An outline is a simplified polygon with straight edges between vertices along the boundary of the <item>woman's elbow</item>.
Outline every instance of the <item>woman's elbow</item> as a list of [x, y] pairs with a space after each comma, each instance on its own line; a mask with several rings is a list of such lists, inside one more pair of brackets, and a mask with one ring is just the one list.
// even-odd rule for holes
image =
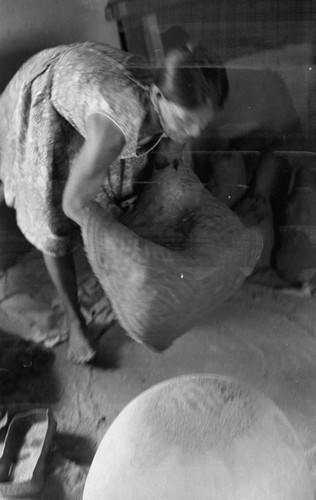
[[67, 196], [63, 196], [62, 203], [62, 209], [65, 215], [72, 220], [77, 223], [79, 223], [80, 219], [80, 215], [82, 212], [84, 207], [77, 201]]

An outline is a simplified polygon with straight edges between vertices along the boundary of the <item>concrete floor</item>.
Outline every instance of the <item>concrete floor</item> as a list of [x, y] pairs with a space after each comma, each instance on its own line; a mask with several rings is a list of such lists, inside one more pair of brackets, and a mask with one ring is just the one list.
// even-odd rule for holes
[[[52, 408], [58, 426], [53, 448], [47, 462], [45, 484], [41, 500], [80, 500], [86, 476], [96, 447], [109, 425], [127, 403], [141, 392], [159, 381], [178, 375], [192, 373], [215, 373], [233, 376], [270, 396], [285, 412], [293, 424], [303, 444], [312, 472], [316, 475], [316, 300], [293, 297], [253, 283], [248, 283], [214, 313], [207, 322], [198, 326], [176, 341], [170, 349], [161, 354], [156, 354], [129, 339], [116, 323], [98, 340], [97, 364], [93, 366], [77, 366], [70, 363], [66, 355], [66, 341], [54, 347], [56, 358], [52, 368], [27, 384], [22, 380], [19, 389], [3, 401], [9, 408], [17, 410], [27, 406], [48, 406]], [[56, 332], [64, 319], [59, 310], [50, 306], [55, 297], [39, 255], [32, 252], [0, 278], [0, 321], [3, 329], [36, 340], [45, 329]]]

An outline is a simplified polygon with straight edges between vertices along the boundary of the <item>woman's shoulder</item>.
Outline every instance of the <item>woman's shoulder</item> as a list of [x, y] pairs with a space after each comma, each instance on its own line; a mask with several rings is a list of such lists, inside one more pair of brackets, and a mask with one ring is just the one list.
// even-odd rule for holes
[[139, 84], [131, 79], [128, 67], [128, 62], [130, 54], [106, 45], [89, 42], [88, 43], [73, 45], [62, 55], [54, 69], [54, 75], [51, 96], [51, 101], [58, 112], [78, 130], [84, 135], [85, 131], [85, 124], [88, 116], [95, 113], [104, 114], [117, 123], [127, 138], [132, 127], [138, 127], [143, 118], [145, 107], [144, 91]]
[[116, 101], [124, 106], [128, 106], [128, 101], [134, 101], [141, 105], [144, 90], [140, 84], [132, 78], [128, 63], [130, 56], [127, 52], [106, 45], [88, 42], [72, 46], [67, 51], [63, 53], [54, 69], [53, 88], [53, 93], [55, 97], [64, 99], [62, 95], [72, 93], [73, 96], [82, 101], [99, 99], [114, 103]]
[[115, 47], [105, 44], [93, 42], [86, 42], [71, 45], [62, 55], [59, 59], [54, 71], [56, 81], [82, 82], [86, 82], [95, 86], [106, 88], [110, 88], [114, 91], [122, 92], [125, 89], [131, 89], [136, 94], [140, 96], [149, 88], [151, 81], [151, 72], [142, 56], [132, 54]]
[[86, 42], [70, 45], [66, 51], [61, 56], [55, 69], [56, 72], [62, 74], [78, 74], [82, 73], [83, 77], [86, 75], [90, 77], [94, 75], [110, 76], [112, 74], [119, 73], [122, 77], [127, 71], [129, 54], [117, 48], [103, 44], [91, 42]]

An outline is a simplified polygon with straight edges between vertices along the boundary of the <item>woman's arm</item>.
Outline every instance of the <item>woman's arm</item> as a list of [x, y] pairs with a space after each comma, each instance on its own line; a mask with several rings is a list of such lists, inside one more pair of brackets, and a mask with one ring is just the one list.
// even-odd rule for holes
[[70, 218], [79, 224], [80, 223], [82, 211], [100, 190], [105, 178], [109, 165], [118, 157], [124, 146], [125, 140], [123, 133], [113, 122], [105, 116], [100, 114], [92, 114], [87, 121], [87, 137], [78, 157], [69, 174], [63, 194], [62, 207], [65, 214]]

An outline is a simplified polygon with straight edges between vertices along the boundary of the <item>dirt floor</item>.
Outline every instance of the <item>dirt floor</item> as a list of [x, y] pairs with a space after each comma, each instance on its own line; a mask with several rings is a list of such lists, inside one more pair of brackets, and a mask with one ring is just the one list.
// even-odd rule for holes
[[[316, 298], [298, 298], [250, 281], [214, 313], [206, 323], [198, 326], [176, 341], [172, 348], [161, 354], [156, 354], [129, 339], [115, 322], [104, 298], [86, 267], [82, 266], [81, 296], [87, 318], [91, 320], [91, 331], [99, 354], [93, 366], [77, 366], [70, 363], [66, 356], [67, 345], [63, 314], [38, 252], [32, 251], [0, 276], [0, 317], [3, 340], [17, 334], [24, 338], [54, 346], [55, 360], [37, 357], [36, 362], [40, 364], [39, 373], [28, 373], [28, 363], [23, 364], [24, 370], [17, 371], [9, 389], [1, 392], [1, 406], [12, 414], [30, 407], [51, 407], [57, 423], [57, 431], [52, 449], [47, 461], [45, 483], [41, 499], [77, 500], [81, 499], [85, 479], [97, 445], [108, 427], [123, 407], [138, 394], [159, 381], [181, 374], [196, 373], [217, 373], [232, 376], [253, 386], [272, 398], [285, 412], [293, 424], [303, 444], [310, 467], [316, 478]], [[2, 351], [3, 363], [12, 363], [12, 374], [16, 365]], [[101, 322], [111, 325], [103, 335], [99, 335]]]

